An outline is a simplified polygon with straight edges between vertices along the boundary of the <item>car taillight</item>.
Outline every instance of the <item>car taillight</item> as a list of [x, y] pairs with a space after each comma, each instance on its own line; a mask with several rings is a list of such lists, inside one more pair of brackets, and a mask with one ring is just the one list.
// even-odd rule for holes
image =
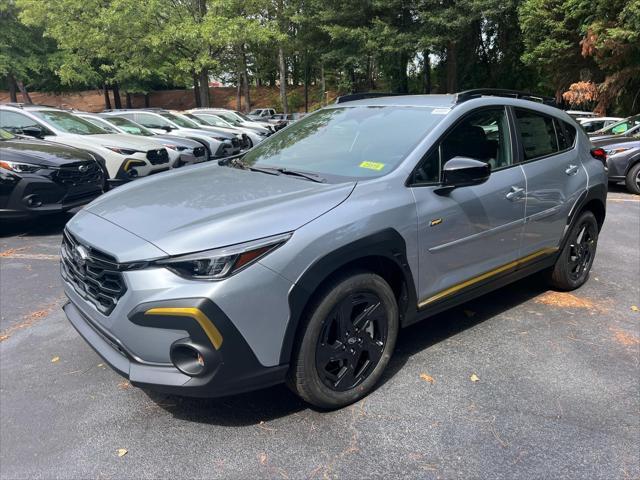
[[606, 156], [606, 151], [602, 148], [592, 148], [591, 150], [591, 154], [595, 159], [599, 160], [604, 164], [606, 165], [607, 155]]

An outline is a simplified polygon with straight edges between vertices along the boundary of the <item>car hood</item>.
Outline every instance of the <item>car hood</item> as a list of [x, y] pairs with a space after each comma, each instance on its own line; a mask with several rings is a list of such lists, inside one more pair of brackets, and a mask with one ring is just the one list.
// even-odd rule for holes
[[171, 255], [195, 252], [239, 243], [295, 230], [337, 206], [349, 196], [356, 182], [337, 184], [320, 184], [297, 178], [271, 175], [209, 164], [191, 167], [139, 180], [104, 195], [90, 205], [88, 211], [113, 223], [146, 240]]
[[158, 143], [146, 139], [151, 137], [143, 137], [126, 134], [99, 134], [97, 135], [85, 136], [89, 139], [93, 139], [94, 141], [102, 146], [109, 147], [111, 146], [129, 148], [142, 151], [153, 150], [158, 149]]
[[156, 135], [152, 137], [145, 137], [147, 138], [161, 141], [164, 143], [169, 143], [174, 144], [179, 146], [183, 146], [191, 149], [199, 147], [203, 147], [201, 143], [187, 138], [174, 135], [166, 135], [162, 134], [160, 135]]
[[[590, 138], [592, 142], [595, 146], [604, 147], [612, 147], [626, 144], [630, 143], [634, 143], [640, 146], [640, 140], [638, 139], [626, 137], [616, 136], [605, 136], [601, 137]], [[629, 146], [628, 144], [624, 146]], [[634, 147], [635, 145], [630, 146]]]
[[14, 139], [12, 140], [0, 141], [0, 160], [29, 163], [50, 167], [55, 167], [70, 163], [81, 161], [94, 160], [92, 156], [82, 150], [40, 140], [25, 139], [25, 140]]

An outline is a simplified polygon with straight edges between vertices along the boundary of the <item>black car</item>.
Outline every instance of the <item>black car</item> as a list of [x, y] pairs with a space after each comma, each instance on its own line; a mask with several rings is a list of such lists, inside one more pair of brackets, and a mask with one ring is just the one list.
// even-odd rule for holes
[[0, 128], [0, 218], [23, 218], [43, 214], [63, 212], [84, 205], [103, 193], [104, 177], [103, 169], [93, 155], [87, 152], [77, 149], [34, 139], [19, 138]]
[[594, 145], [605, 150], [607, 156], [608, 178], [611, 183], [625, 182], [627, 189], [632, 193], [640, 196], [640, 132], [635, 135], [628, 137], [609, 137], [598, 140], [591, 140]]

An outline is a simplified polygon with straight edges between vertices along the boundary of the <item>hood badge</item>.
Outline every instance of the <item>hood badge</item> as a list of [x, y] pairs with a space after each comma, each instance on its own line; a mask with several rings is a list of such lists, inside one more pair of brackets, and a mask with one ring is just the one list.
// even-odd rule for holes
[[78, 267], [84, 267], [88, 258], [89, 258], [89, 253], [87, 249], [82, 245], [78, 245], [73, 249], [72, 254], [74, 262]]
[[85, 172], [89, 170], [89, 165], [83, 164], [79, 166], [78, 169], [81, 172]]

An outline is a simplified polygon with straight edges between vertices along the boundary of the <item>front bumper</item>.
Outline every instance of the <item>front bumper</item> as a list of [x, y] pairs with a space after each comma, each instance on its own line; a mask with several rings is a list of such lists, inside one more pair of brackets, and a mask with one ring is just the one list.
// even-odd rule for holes
[[[260, 364], [242, 337], [225, 315], [209, 299], [183, 299], [175, 301], [156, 303], [143, 306], [132, 315], [132, 320], [141, 324], [148, 324], [150, 328], [158, 328], [159, 324], [164, 324], [161, 328], [181, 327], [187, 330], [187, 339], [198, 345], [205, 354], [205, 372], [198, 376], [185, 375], [170, 363], [157, 363], [145, 362], [133, 354], [118, 340], [97, 323], [92, 321], [73, 302], [68, 302], [63, 308], [70, 322], [87, 343], [118, 373], [128, 379], [133, 385], [167, 393], [199, 397], [214, 397], [228, 395], [263, 388], [283, 382], [289, 365], [265, 367]], [[216, 327], [224, 340], [218, 349], [207, 343], [205, 335], [196, 321], [185, 321], [184, 317], [160, 316], [148, 316], [143, 313], [151, 308], [159, 308], [170, 304], [173, 308], [177, 305], [189, 305], [202, 311], [216, 319]]]
[[20, 177], [10, 176], [6, 178], [0, 178], [0, 189], [3, 194], [0, 198], [0, 218], [10, 218], [14, 219], [25, 218], [47, 214], [61, 213], [85, 205], [103, 193], [102, 180], [98, 183], [84, 185], [72, 188], [66, 188], [60, 185], [46, 177], [33, 174]]

